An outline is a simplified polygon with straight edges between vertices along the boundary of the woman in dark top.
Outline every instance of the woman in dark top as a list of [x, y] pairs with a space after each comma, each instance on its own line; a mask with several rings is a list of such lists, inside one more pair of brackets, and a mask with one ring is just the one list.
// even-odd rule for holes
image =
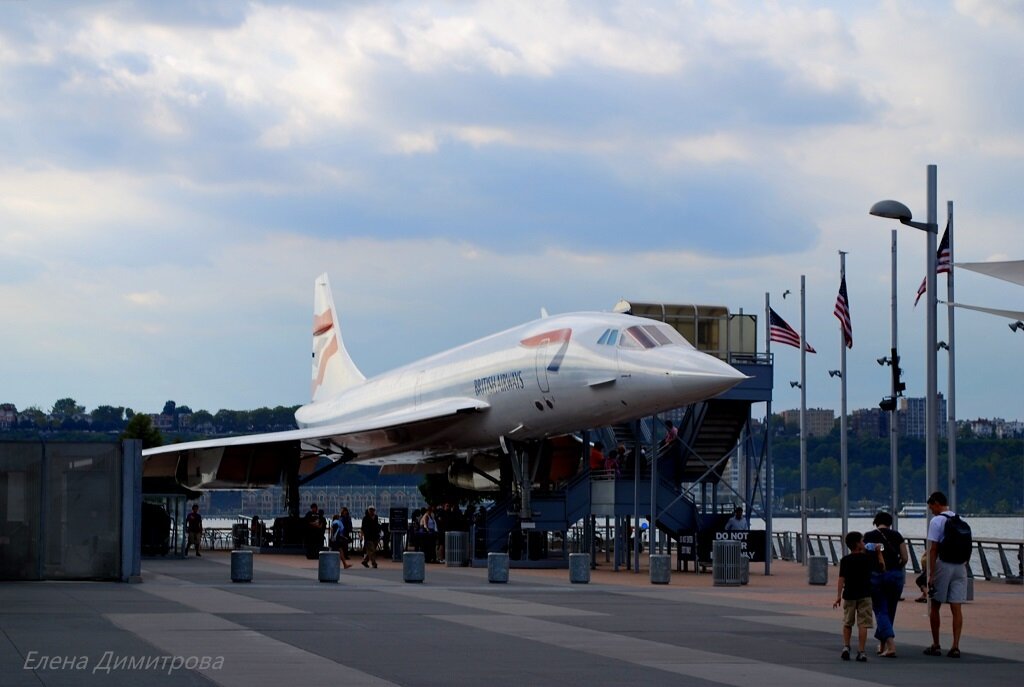
[[909, 557], [907, 545], [902, 535], [892, 528], [892, 516], [885, 512], [878, 512], [873, 521], [876, 528], [863, 534], [865, 543], [883, 546], [883, 558], [885, 562], [885, 571], [872, 573], [872, 604], [876, 622], [875, 638], [879, 640], [878, 654], [885, 657], [892, 657], [896, 656], [894, 625], [898, 603], [903, 591], [905, 580], [905, 573], [904, 569]]

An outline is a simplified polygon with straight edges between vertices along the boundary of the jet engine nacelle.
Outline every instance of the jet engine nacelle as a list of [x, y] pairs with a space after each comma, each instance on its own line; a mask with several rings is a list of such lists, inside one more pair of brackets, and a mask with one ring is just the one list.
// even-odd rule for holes
[[503, 457], [480, 453], [473, 455], [466, 461], [456, 460], [451, 463], [448, 470], [448, 479], [451, 484], [459, 488], [474, 491], [492, 492], [501, 490], [501, 468]]
[[[511, 474], [508, 456], [483, 453], [472, 454], [468, 461], [454, 461], [449, 465], [448, 476], [451, 484], [460, 488], [475, 491], [493, 492], [509, 487]], [[535, 473], [534, 486], [543, 484], [554, 486], [575, 476], [582, 465], [581, 456], [582, 445], [578, 439], [570, 436], [562, 436], [544, 440], [540, 446], [540, 451], [536, 453], [534, 459], [539, 461]], [[503, 479], [502, 471], [503, 467], [506, 472]]]

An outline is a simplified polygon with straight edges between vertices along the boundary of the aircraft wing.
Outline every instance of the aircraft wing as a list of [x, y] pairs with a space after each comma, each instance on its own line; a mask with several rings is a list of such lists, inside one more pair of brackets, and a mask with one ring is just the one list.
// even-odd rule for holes
[[288, 431], [229, 437], [167, 445], [143, 451], [143, 478], [170, 480], [192, 489], [226, 488], [231, 489], [277, 485], [291, 463], [299, 460], [299, 474], [311, 472], [319, 458], [325, 455], [348, 461], [358, 462], [372, 458], [375, 464], [387, 463], [386, 455], [395, 454], [396, 462], [409, 462], [408, 451], [426, 447], [430, 438], [458, 423], [468, 414], [486, 411], [490, 406], [486, 402], [471, 398], [450, 398], [437, 400], [364, 419]]

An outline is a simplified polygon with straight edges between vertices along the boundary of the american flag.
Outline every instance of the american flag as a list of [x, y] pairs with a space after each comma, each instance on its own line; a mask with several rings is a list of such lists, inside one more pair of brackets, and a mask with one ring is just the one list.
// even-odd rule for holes
[[[951, 270], [951, 252], [949, 248], [949, 227], [947, 222], [947, 225], [937, 250], [936, 267], [936, 274], [949, 273]], [[927, 288], [927, 276], [923, 279], [914, 302], [915, 307]]]
[[845, 275], [842, 275], [841, 282], [834, 310], [834, 314], [840, 321], [843, 332], [846, 347], [851, 349], [853, 345], [852, 328], [852, 324], [846, 284]]
[[[800, 337], [773, 309], [769, 307], [770, 327], [770, 340], [795, 347], [800, 349]], [[805, 350], [809, 353], [816, 353], [815, 349], [805, 342]]]

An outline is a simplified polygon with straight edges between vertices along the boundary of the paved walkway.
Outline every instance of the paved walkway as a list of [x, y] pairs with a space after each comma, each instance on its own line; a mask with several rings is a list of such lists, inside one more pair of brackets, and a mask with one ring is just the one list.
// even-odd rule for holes
[[[674, 573], [670, 585], [650, 585], [647, 572], [613, 572], [602, 562], [587, 585], [569, 584], [567, 570], [512, 570], [508, 585], [488, 584], [485, 570], [428, 565], [424, 584], [403, 584], [400, 564], [384, 560], [376, 571], [357, 567], [342, 572], [341, 584], [318, 584], [316, 563], [300, 557], [256, 555], [254, 583], [231, 584], [228, 554], [212, 551], [200, 559], [143, 561], [144, 584], [86, 583], [0, 583], [0, 685], [221, 685], [226, 687], [364, 685], [677, 685], [785, 685], [789, 687], [966, 684], [972, 687], [1019, 684], [1024, 664], [1024, 588], [976, 581], [974, 602], [966, 607], [961, 660], [924, 656], [920, 650], [929, 643], [924, 604], [903, 604], [897, 622], [898, 659], [871, 658], [867, 664], [839, 661], [839, 611], [832, 611], [835, 568], [828, 586], [808, 586], [804, 569], [797, 564], [775, 562], [771, 578], [754, 565], [748, 587], [713, 587], [710, 574]], [[944, 613], [944, 642], [948, 645], [948, 613]]]

